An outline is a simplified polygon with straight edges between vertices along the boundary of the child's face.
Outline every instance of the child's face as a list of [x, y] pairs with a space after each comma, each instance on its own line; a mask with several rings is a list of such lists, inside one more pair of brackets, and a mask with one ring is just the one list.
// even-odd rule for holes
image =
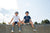
[[26, 13], [26, 16], [28, 16], [28, 13]]
[[15, 15], [17, 16], [19, 14], [16, 13]]

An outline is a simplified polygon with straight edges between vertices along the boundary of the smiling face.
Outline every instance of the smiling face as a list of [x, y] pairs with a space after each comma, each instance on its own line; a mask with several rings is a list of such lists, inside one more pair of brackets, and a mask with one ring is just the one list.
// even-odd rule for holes
[[15, 13], [16, 16], [18, 16], [18, 13]]
[[26, 15], [27, 17], [29, 13], [26, 13]]

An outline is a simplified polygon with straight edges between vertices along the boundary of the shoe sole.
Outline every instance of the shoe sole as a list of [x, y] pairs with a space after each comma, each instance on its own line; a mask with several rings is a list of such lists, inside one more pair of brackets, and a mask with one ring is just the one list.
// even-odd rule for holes
[[15, 32], [10, 32], [13, 33]]
[[21, 33], [21, 31], [18, 32]]

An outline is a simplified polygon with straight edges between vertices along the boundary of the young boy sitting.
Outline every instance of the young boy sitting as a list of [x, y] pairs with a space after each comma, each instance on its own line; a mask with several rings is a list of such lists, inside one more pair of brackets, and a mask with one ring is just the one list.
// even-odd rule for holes
[[36, 30], [34, 26], [30, 16], [28, 14], [30, 13], [27, 11], [25, 12], [26, 16], [24, 16], [24, 20], [23, 18], [22, 24], [25, 24], [30, 23], [33, 29], [33, 31], [37, 31]]
[[12, 32], [14, 32], [14, 25], [17, 24], [18, 24], [19, 30], [19, 32], [21, 32], [20, 23], [20, 19], [18, 15], [18, 12], [15, 12], [15, 16], [13, 16], [13, 17], [9, 23], [10, 24], [14, 19], [14, 22], [12, 24]]

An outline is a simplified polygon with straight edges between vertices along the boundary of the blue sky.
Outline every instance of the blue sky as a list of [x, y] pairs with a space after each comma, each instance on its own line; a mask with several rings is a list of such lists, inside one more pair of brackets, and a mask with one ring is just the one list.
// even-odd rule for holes
[[[25, 13], [26, 11], [29, 11], [30, 13], [29, 15], [32, 17], [32, 20], [33, 22], [37, 21], [39, 24], [42, 20], [44, 20], [44, 19], [49, 19], [50, 20], [50, 0], [8, 0], [8, 1], [7, 0], [4, 0], [3, 4], [2, 2], [3, 0], [2, 1], [0, 0], [0, 4], [1, 6], [0, 6], [0, 22], [2, 22], [4, 17], [4, 20], [5, 22], [8, 23], [11, 19], [14, 14], [15, 11], [18, 11], [19, 13], [20, 18], [22, 20], [25, 15]], [[5, 16], [3, 17], [3, 16]]]

